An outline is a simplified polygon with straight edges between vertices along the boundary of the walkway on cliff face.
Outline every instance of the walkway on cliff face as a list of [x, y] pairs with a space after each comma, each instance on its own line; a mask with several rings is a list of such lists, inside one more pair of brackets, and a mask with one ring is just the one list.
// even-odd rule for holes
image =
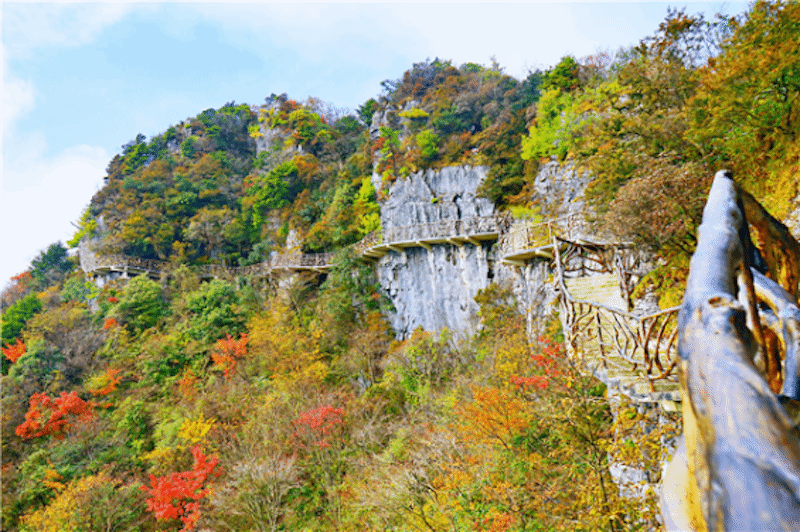
[[[544, 222], [511, 224], [507, 216], [491, 216], [437, 222], [375, 231], [354, 245], [355, 252], [364, 259], [375, 260], [392, 251], [399, 252], [412, 247], [430, 248], [440, 244], [471, 245], [497, 241], [498, 255], [505, 265], [523, 267], [535, 260], [551, 261], [556, 276], [567, 348], [571, 356], [584, 362], [587, 369], [609, 386], [637, 401], [660, 402], [668, 406], [680, 400], [675, 372], [676, 361], [677, 308], [664, 310], [647, 316], [636, 316], [627, 312], [627, 300], [621, 295], [620, 286], [626, 286], [625, 271], [619, 258], [620, 245], [586, 242], [578, 239], [573, 224], [575, 217], [550, 220]], [[331, 267], [333, 253], [312, 254], [291, 253], [275, 255], [261, 263], [243, 267], [225, 267], [221, 265], [197, 265], [198, 275], [207, 278], [223, 276], [264, 276], [277, 271], [325, 271]], [[88, 276], [103, 276], [115, 271], [124, 276], [145, 274], [156, 278], [169, 268], [167, 262], [120, 255], [95, 255], [83, 246], [80, 253], [80, 266]], [[594, 275], [586, 276], [587, 264]]]

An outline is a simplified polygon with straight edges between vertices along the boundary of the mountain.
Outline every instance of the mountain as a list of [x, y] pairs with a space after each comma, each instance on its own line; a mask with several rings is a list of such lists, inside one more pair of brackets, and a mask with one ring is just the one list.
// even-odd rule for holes
[[78, 248], [74, 258], [60, 242], [45, 250], [3, 293], [3, 528], [7, 530], [490, 530], [658, 528], [658, 506], [648, 487], [659, 481], [661, 456], [680, 429], [680, 417], [609, 392], [611, 385], [575, 368], [559, 314], [555, 235], [576, 245], [562, 248], [582, 267], [625, 259], [623, 283], [599, 273], [587, 286], [634, 319], [674, 305], [680, 298], [708, 184], [717, 167], [730, 167], [741, 185], [798, 235], [798, 125], [800, 44], [793, 38], [800, 16], [796, 3], [757, 3], [742, 18], [710, 21], [673, 11], [651, 37], [613, 57], [566, 58], [550, 69], [517, 81], [500, 67], [427, 60], [416, 64], [351, 114], [312, 98], [302, 102], [274, 93], [259, 105], [228, 103], [183, 121], [150, 139], [138, 134], [109, 164], [104, 187], [93, 197], [69, 246]]

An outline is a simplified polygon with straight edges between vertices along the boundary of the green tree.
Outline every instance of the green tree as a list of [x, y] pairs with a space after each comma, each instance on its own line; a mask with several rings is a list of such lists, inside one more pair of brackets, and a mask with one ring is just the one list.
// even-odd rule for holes
[[239, 307], [235, 287], [226, 281], [219, 279], [214, 279], [209, 282], [202, 284], [198, 289], [186, 295], [186, 308], [191, 312], [188, 316], [188, 333], [193, 338], [206, 341], [213, 341], [223, 337], [226, 333], [235, 336], [244, 331], [244, 321], [245, 317]]
[[552, 155], [556, 155], [562, 161], [573, 147], [573, 138], [575, 129], [579, 127], [580, 119], [576, 105], [576, 101], [573, 96], [556, 88], [545, 90], [538, 103], [535, 124], [530, 128], [528, 136], [523, 136], [521, 141], [522, 155], [523, 160], [538, 159]]
[[440, 139], [433, 131], [426, 129], [417, 134], [416, 141], [421, 151], [421, 155], [423, 163], [430, 163], [438, 156], [438, 146]]
[[145, 275], [140, 275], [130, 280], [126, 286], [118, 302], [112, 307], [111, 314], [120, 318], [132, 332], [141, 332], [156, 325], [165, 314], [167, 308], [162, 293], [161, 286], [156, 282], [150, 279]]
[[40, 252], [38, 256], [32, 260], [30, 271], [33, 278], [35, 288], [42, 290], [62, 280], [66, 273], [73, 269], [73, 265], [69, 260], [66, 247], [60, 242], [51, 244], [46, 250]]
[[279, 165], [263, 175], [250, 176], [245, 183], [245, 194], [242, 200], [242, 208], [245, 215], [249, 217], [252, 228], [256, 230], [260, 230], [269, 211], [281, 208], [290, 202], [290, 185], [297, 179], [298, 169], [294, 162], [288, 161]]
[[30, 294], [19, 300], [5, 311], [0, 318], [0, 326], [2, 330], [0, 334], [5, 345], [10, 346], [19, 336], [27, 321], [42, 309], [42, 304], [35, 294]]
[[542, 91], [554, 89], [564, 92], [570, 92], [578, 88], [580, 84], [579, 77], [580, 66], [573, 56], [564, 56], [556, 66], [546, 72], [542, 81]]

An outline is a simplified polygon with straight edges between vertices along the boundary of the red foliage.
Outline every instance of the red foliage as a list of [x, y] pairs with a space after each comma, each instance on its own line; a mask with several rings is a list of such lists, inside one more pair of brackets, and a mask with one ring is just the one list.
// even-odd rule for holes
[[292, 422], [295, 428], [293, 435], [302, 441], [314, 446], [323, 447], [330, 447], [330, 443], [326, 439], [343, 423], [344, 411], [339, 408], [335, 408], [330, 405], [317, 407], [302, 413]]
[[10, 293], [8, 294], [17, 295], [21, 294], [27, 290], [32, 280], [32, 276], [30, 272], [27, 271], [20, 274], [11, 277], [10, 280], [13, 281], [13, 285], [6, 290]]
[[544, 374], [527, 377], [512, 376], [508, 380], [518, 388], [529, 386], [535, 386], [541, 389], [546, 389], [552, 379], [560, 376], [559, 364], [564, 354], [563, 345], [556, 343], [545, 337], [539, 337], [539, 342], [541, 345], [541, 350], [531, 355], [531, 358], [536, 368]]
[[24, 343], [18, 338], [16, 340], [16, 344], [12, 346], [2, 348], [2, 351], [5, 356], [10, 362], [15, 363], [20, 357], [26, 353], [26, 347]]
[[105, 330], [110, 329], [117, 326], [117, 321], [113, 318], [108, 318], [107, 321], [106, 319], [102, 328]]
[[108, 298], [107, 301], [113, 304], [119, 302], [119, 299], [116, 297], [112, 296]]
[[511, 376], [508, 380], [518, 388], [525, 386], [535, 386], [541, 389], [546, 389], [548, 385], [549, 379], [544, 376], [535, 376], [527, 377]]
[[22, 297], [29, 291], [32, 279], [32, 275], [26, 271], [26, 272], [16, 275], [10, 278], [10, 282], [6, 288], [0, 294], [0, 300], [1, 298], [4, 306], [9, 306], [13, 304]]
[[167, 476], [157, 477], [151, 474], [150, 479], [151, 486], [142, 486], [141, 489], [149, 494], [150, 498], [146, 499], [147, 509], [153, 511], [157, 520], [180, 519], [184, 524], [182, 531], [190, 531], [194, 529], [201, 515], [200, 510], [200, 500], [208, 495], [209, 490], [204, 486], [210, 477], [219, 477], [223, 471], [218, 467], [219, 461], [218, 457], [214, 456], [209, 459], [203, 452], [199, 444], [191, 449], [194, 460], [193, 468], [189, 471], [173, 473]]
[[29, 409], [26, 415], [26, 421], [15, 429], [15, 433], [23, 439], [29, 439], [51, 435], [55, 435], [59, 439], [63, 438], [76, 419], [81, 420], [92, 418], [94, 403], [81, 400], [78, 396], [76, 391], [69, 394], [62, 392], [59, 398], [52, 399], [43, 393], [31, 395]]
[[226, 379], [228, 379], [236, 364], [237, 359], [243, 358], [247, 353], [247, 345], [249, 340], [246, 334], [242, 335], [239, 340], [235, 340], [228, 334], [226, 334], [227, 339], [221, 339], [217, 341], [216, 349], [211, 355], [213, 361], [217, 368], [222, 370]]

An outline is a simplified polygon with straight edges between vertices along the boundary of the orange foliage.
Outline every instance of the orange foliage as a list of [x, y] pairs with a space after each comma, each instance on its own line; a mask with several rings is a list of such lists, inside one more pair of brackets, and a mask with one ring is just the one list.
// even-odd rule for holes
[[101, 382], [102, 386], [98, 388], [89, 390], [93, 396], [104, 396], [116, 390], [117, 386], [121, 381], [121, 377], [119, 376], [120, 370], [118, 369], [109, 369], [104, 372]]
[[513, 515], [509, 513], [503, 513], [498, 515], [491, 515], [475, 523], [475, 529], [488, 532], [506, 532], [514, 525], [515, 519]]
[[203, 452], [199, 444], [191, 449], [194, 460], [193, 468], [189, 471], [177, 472], [166, 476], [158, 477], [150, 475], [150, 487], [144, 486], [140, 488], [151, 496], [146, 501], [148, 511], [153, 511], [157, 520], [180, 519], [184, 524], [182, 531], [189, 531], [194, 529], [201, 515], [200, 510], [200, 500], [207, 496], [210, 490], [205, 486], [210, 477], [219, 477], [223, 472], [218, 468], [219, 458], [214, 456], [209, 459]]
[[247, 353], [247, 344], [249, 340], [247, 334], [243, 334], [239, 340], [235, 340], [228, 334], [226, 334], [227, 339], [221, 339], [217, 341], [216, 349], [211, 355], [213, 361], [216, 367], [222, 370], [226, 379], [230, 378], [231, 373], [235, 367], [237, 359], [243, 358]]
[[102, 328], [104, 330], [110, 329], [117, 326], [118, 323], [117, 323], [116, 319], [112, 318], [108, 318], [107, 321], [106, 319]]
[[196, 384], [199, 379], [195, 373], [191, 369], [187, 369], [184, 373], [180, 380], [177, 382], [178, 389], [182, 396], [190, 400], [194, 399], [197, 393]]
[[75, 419], [81, 420], [93, 417], [93, 403], [84, 401], [77, 396], [77, 391], [69, 394], [62, 392], [59, 398], [52, 399], [43, 393], [31, 395], [29, 409], [26, 415], [26, 421], [15, 429], [15, 433], [23, 439], [29, 439], [51, 435], [55, 435], [59, 439], [63, 438]]
[[309, 154], [307, 155], [296, 156], [291, 160], [297, 168], [298, 176], [304, 183], [311, 183], [318, 171], [319, 167], [317, 159], [313, 155]]
[[509, 448], [514, 437], [522, 433], [529, 427], [531, 419], [529, 405], [524, 401], [502, 390], [492, 387], [472, 387], [473, 401], [458, 408], [460, 423], [459, 430], [467, 440], [475, 442], [493, 442], [501, 444], [504, 448]]
[[26, 347], [24, 343], [18, 338], [15, 345], [8, 347], [3, 347], [2, 351], [5, 356], [10, 362], [15, 363], [20, 357], [26, 353]]

